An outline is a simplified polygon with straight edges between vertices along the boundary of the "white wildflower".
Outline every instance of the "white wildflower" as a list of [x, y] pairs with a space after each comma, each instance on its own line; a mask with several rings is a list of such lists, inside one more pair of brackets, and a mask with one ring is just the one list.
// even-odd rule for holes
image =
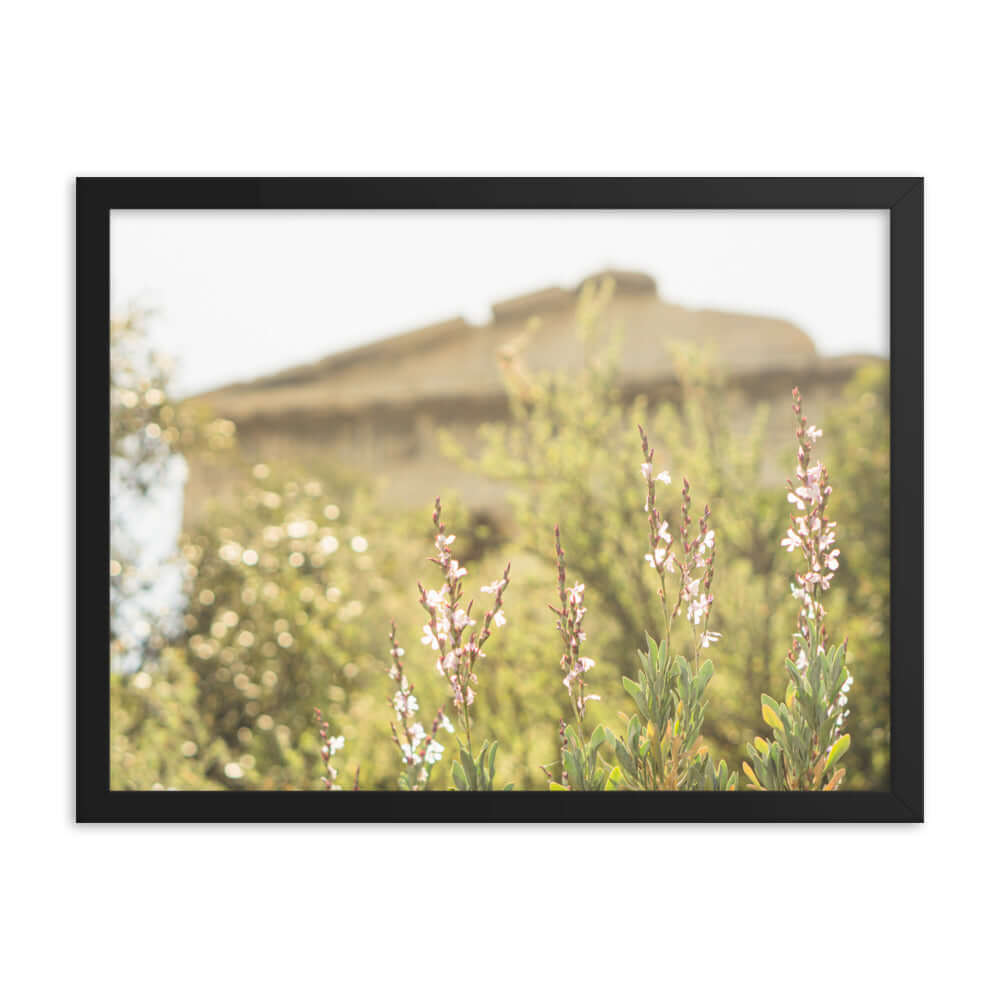
[[438, 659], [437, 666], [438, 672], [443, 676], [452, 675], [457, 668], [458, 662], [458, 656], [454, 651], [450, 651], [444, 656]]
[[436, 610], [447, 604], [449, 595], [447, 585], [445, 585], [440, 592], [432, 589], [426, 592], [426, 601], [429, 606]]
[[397, 716], [401, 719], [414, 713], [419, 709], [419, 705], [415, 696], [411, 695], [404, 696], [402, 692], [397, 691], [393, 698], [393, 706], [396, 710]]
[[687, 618], [697, 626], [703, 616], [707, 614], [713, 600], [713, 596], [709, 594], [704, 594], [691, 600], [687, 613]]
[[788, 552], [794, 551], [798, 546], [802, 545], [802, 539], [796, 532], [789, 528], [786, 535], [781, 541], [781, 546], [786, 548]]
[[421, 643], [428, 646], [436, 651], [440, 648], [437, 636], [436, 635], [428, 623], [423, 626], [423, 635], [421, 639]]
[[658, 571], [664, 567], [667, 555], [667, 548], [657, 548], [652, 555], [647, 553], [644, 558], [652, 567]]
[[461, 631], [464, 628], [473, 626], [476, 624], [475, 620], [470, 618], [461, 608], [455, 610], [452, 621], [453, 626]]

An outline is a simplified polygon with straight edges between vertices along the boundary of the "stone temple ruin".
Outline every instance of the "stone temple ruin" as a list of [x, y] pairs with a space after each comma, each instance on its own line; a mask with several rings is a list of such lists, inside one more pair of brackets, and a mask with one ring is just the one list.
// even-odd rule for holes
[[[445, 427], [469, 445], [480, 422], [506, 419], [509, 412], [504, 370], [515, 350], [521, 371], [581, 370], [585, 351], [576, 329], [576, 306], [584, 282], [575, 288], [550, 287], [494, 304], [491, 322], [476, 326], [459, 317], [337, 353], [316, 362], [243, 383], [226, 386], [197, 397], [220, 415], [236, 422], [242, 449], [254, 462], [293, 459], [305, 465], [338, 461], [381, 480], [384, 499], [399, 506], [427, 506], [435, 495], [455, 488], [474, 511], [501, 517], [503, 508], [501, 487], [462, 470], [440, 453], [435, 429]], [[626, 400], [642, 393], [655, 402], [678, 391], [669, 345], [695, 345], [723, 365], [730, 381], [725, 403], [735, 423], [746, 422], [760, 401], [772, 403], [768, 435], [777, 450], [790, 435], [789, 397], [797, 383], [808, 397], [810, 418], [822, 422], [825, 407], [869, 356], [820, 357], [810, 337], [796, 325], [778, 318], [683, 307], [661, 299], [653, 278], [637, 272], [609, 271], [584, 279], [591, 282], [613, 277], [616, 286], [602, 324], [620, 329], [623, 389]], [[223, 489], [222, 471], [194, 466], [188, 493], [188, 509], [207, 493]], [[779, 483], [785, 474], [775, 466], [773, 476]]]

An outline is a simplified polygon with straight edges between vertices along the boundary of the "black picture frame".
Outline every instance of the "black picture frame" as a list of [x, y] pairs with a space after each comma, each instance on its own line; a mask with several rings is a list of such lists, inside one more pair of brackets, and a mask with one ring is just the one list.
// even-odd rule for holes
[[[141, 821], [169, 822], [464, 821], [521, 822], [796, 821], [923, 822], [923, 179], [918, 177], [614, 178], [87, 178], [76, 181], [77, 423], [77, 509], [76, 818], [78, 822]], [[317, 209], [751, 209], [888, 210], [890, 219], [891, 525], [891, 682], [890, 791], [884, 792], [791, 793], [735, 792], [504, 793], [404, 792], [111, 792], [108, 666], [109, 594], [103, 574], [109, 554], [108, 319], [110, 308], [110, 213], [117, 209], [246, 209], [250, 210]]]

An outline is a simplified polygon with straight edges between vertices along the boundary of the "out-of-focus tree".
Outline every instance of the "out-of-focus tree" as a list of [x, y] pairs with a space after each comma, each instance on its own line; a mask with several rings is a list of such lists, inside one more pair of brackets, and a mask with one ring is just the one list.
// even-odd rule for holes
[[220, 451], [231, 447], [235, 427], [230, 421], [213, 419], [191, 408], [178, 408], [168, 392], [172, 369], [170, 360], [150, 347], [146, 331], [151, 314], [134, 306], [110, 320], [110, 411], [109, 434], [110, 468], [110, 600], [111, 666], [120, 671], [136, 670], [149, 655], [154, 655], [179, 628], [180, 596], [184, 567], [176, 545], [187, 465], [181, 450]]

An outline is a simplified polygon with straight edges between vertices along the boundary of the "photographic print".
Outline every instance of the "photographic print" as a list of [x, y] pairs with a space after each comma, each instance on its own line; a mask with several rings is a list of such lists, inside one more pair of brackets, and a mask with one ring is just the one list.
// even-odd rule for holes
[[[95, 818], [746, 819], [915, 819], [922, 815], [919, 634], [903, 674], [895, 619], [900, 587], [923, 588], [919, 572], [901, 584], [901, 537], [919, 549], [920, 503], [898, 524], [901, 448], [920, 450], [920, 182], [884, 181], [710, 183], [585, 181], [528, 185], [447, 181], [261, 182], [257, 205], [234, 181], [80, 181], [81, 330], [103, 311], [109, 333], [107, 398], [86, 395], [109, 416], [107, 602], [93, 617], [107, 624], [108, 662], [97, 676], [100, 627], [79, 685], [85, 713], [79, 792]], [[908, 240], [895, 206], [909, 193], [915, 204]]]

